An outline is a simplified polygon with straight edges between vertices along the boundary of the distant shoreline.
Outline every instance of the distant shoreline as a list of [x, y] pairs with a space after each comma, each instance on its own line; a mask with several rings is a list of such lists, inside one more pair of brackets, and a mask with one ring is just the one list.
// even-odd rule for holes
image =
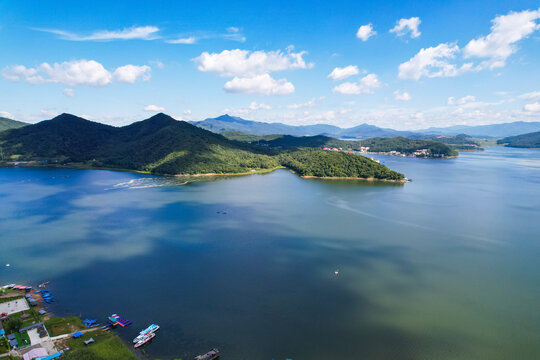
[[396, 180], [371, 178], [351, 177], [333, 177], [307, 176], [298, 175], [292, 170], [282, 166], [269, 169], [253, 170], [253, 171], [237, 173], [210, 173], [188, 174], [160, 174], [152, 173], [147, 171], [115, 168], [95, 167], [84, 165], [79, 165], [75, 164], [71, 165], [49, 164], [29, 164], [31, 163], [13, 165], [15, 164], [0, 163], [0, 167], [9, 168], [7, 167], [50, 168], [70, 169], [89, 170], [102, 170], [137, 173], [156, 176], [185, 178], [192, 177], [210, 177], [233, 176], [243, 176], [270, 173], [279, 169], [286, 169], [302, 178], [307, 179], [340, 180], [358, 180], [374, 182], [378, 181], [382, 182], [399, 183], [406, 183], [406, 180]]
[[307, 176], [300, 176], [301, 178], [308, 179], [314, 179], [335, 180], [358, 180], [374, 182], [379, 181], [383, 182], [400, 183], [405, 183], [408, 181], [404, 179], [399, 180], [383, 179], [379, 179], [371, 177], [370, 178], [354, 177], [325, 177], [313, 176], [309, 176], [305, 175]]

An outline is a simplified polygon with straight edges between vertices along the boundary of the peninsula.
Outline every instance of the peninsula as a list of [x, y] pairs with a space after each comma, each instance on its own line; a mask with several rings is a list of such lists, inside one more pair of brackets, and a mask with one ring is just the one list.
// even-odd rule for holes
[[259, 146], [230, 139], [160, 113], [147, 119], [120, 128], [91, 121], [69, 114], [62, 114], [52, 119], [35, 124], [0, 132], [1, 165], [60, 166], [126, 170], [165, 175], [228, 174], [240, 174], [270, 171], [279, 168], [288, 168], [301, 176], [334, 177], [403, 181], [404, 175], [365, 157], [342, 152], [331, 152], [301, 147], [279, 149]]

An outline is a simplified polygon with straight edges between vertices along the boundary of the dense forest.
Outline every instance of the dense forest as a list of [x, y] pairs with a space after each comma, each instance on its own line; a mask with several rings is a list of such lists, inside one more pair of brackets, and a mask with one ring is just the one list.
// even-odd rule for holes
[[401, 137], [397, 137], [393, 138], [374, 138], [360, 141], [361, 144], [370, 148], [369, 152], [386, 152], [397, 151], [397, 152], [409, 154], [421, 149], [428, 149], [431, 156], [456, 156], [458, 155], [457, 151], [453, 149], [449, 146], [440, 142], [431, 140], [412, 139]]
[[0, 132], [0, 146], [6, 161], [36, 161], [40, 164], [55, 164], [73, 166], [86, 166], [96, 168], [113, 168], [145, 171], [160, 174], [197, 174], [214, 173], [218, 174], [243, 173], [285, 167], [293, 170], [301, 175], [359, 177], [363, 174], [380, 179], [401, 179], [403, 175], [389, 170], [384, 166], [362, 157], [350, 154], [328, 155], [325, 151], [307, 149], [277, 150], [269, 147], [257, 146], [244, 142], [230, 140], [221, 135], [196, 127], [186, 122], [176, 120], [164, 114], [158, 114], [146, 120], [122, 127], [115, 127], [90, 121], [68, 114], [62, 114], [53, 119], [17, 129]]
[[379, 164], [363, 156], [353, 155], [343, 152], [323, 151], [312, 149], [304, 149], [300, 151], [292, 151], [284, 152], [279, 155], [280, 161], [284, 166], [303, 176], [330, 177], [347, 177], [370, 178], [393, 180], [402, 180], [404, 175], [384, 167], [378, 166]]
[[504, 138], [497, 141], [498, 144], [503, 144], [508, 147], [529, 148], [540, 148], [540, 132], [532, 132], [534, 133], [529, 133], [521, 135], [513, 136]]

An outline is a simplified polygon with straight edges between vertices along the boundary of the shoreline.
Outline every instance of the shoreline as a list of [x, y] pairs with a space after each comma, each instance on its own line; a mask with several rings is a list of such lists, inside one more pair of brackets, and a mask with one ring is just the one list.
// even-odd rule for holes
[[51, 168], [66, 169], [89, 170], [101, 170], [125, 172], [165, 177], [174, 177], [183, 178], [196, 177], [205, 178], [210, 177], [243, 176], [270, 173], [280, 169], [286, 169], [304, 179], [325, 179], [330, 180], [335, 179], [350, 180], [376, 181], [398, 183], [406, 183], [406, 180], [394, 180], [370, 178], [350, 177], [330, 177], [308, 176], [299, 175], [294, 171], [283, 166], [267, 169], [253, 170], [248, 172], [234, 173], [209, 173], [187, 174], [162, 174], [152, 173], [147, 171], [115, 168], [101, 167], [83, 166], [75, 164], [73, 165], [46, 164], [20, 164], [16, 165], [12, 164], [0, 163], [0, 167], [7, 168], [15, 168], [19, 167], [24, 168]]
[[300, 176], [301, 178], [308, 179], [313, 179], [334, 180], [359, 180], [364, 181], [375, 182], [379, 181], [381, 182], [402, 183], [407, 183], [407, 180], [403, 179], [402, 180], [380, 179], [375, 178], [371, 177], [370, 178], [354, 177], [325, 177], [313, 176], [303, 175], [305, 176]]

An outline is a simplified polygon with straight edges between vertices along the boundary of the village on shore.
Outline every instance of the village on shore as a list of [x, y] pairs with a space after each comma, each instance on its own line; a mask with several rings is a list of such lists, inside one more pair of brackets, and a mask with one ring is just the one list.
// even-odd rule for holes
[[[31, 286], [12, 284], [0, 286], [0, 359], [47, 360], [59, 358], [68, 360], [82, 357], [96, 359], [137, 359], [136, 354], [110, 330], [114, 328], [120, 329], [129, 326], [133, 323], [115, 314], [106, 317], [105, 324], [100, 324], [97, 319], [86, 318], [82, 320], [76, 316], [62, 317], [56, 317], [48, 311], [49, 305], [56, 301], [52, 293], [46, 287], [50, 284], [46, 282], [38, 285], [36, 289]], [[152, 324], [139, 333], [133, 341], [134, 350], [150, 343], [155, 338], [159, 325]], [[211, 360], [218, 359], [220, 354], [218, 349], [212, 349], [206, 353], [195, 357], [195, 360]], [[111, 354], [105, 357], [95, 355], [104, 353]]]

